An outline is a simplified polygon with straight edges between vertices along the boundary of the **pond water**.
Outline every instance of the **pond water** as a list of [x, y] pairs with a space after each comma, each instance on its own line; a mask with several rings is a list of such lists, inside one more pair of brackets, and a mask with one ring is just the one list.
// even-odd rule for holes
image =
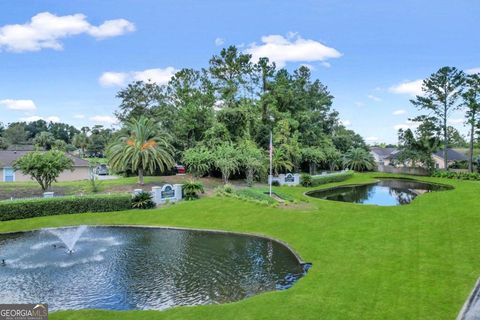
[[347, 185], [324, 190], [319, 190], [308, 192], [307, 195], [317, 198], [328, 200], [366, 204], [372, 204], [384, 206], [404, 205], [409, 203], [416, 197], [427, 192], [445, 190], [450, 189], [446, 186], [405, 179], [381, 179], [378, 183], [359, 185]]
[[118, 310], [137, 309], [152, 309], [159, 310], [175, 306], [223, 303], [242, 299], [266, 291], [288, 289], [308, 270], [287, 247], [276, 241], [253, 236], [199, 231], [152, 228], [108, 227], [83, 227], [79, 228], [66, 228], [10, 234], [0, 234], [0, 261], [4, 258], [5, 264], [0, 267], [0, 303], [49, 303], [49, 310], [82, 309], [88, 308]]

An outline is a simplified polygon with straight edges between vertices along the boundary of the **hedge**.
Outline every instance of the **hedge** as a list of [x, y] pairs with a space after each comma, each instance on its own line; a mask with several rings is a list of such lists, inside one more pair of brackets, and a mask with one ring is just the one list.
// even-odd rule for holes
[[10, 200], [0, 201], [0, 221], [55, 215], [91, 212], [101, 212], [118, 211], [131, 209], [131, 195], [127, 194], [115, 195], [100, 195], [78, 196], [73, 196], [20, 200]]
[[311, 182], [313, 187], [329, 183], [338, 182], [344, 181], [352, 177], [353, 177], [354, 172], [350, 170], [345, 172], [322, 175], [312, 176]]
[[432, 177], [446, 178], [451, 179], [466, 180], [470, 180], [479, 181], [480, 179], [480, 173], [476, 173], [476, 172], [472, 173], [466, 172], [457, 172], [441, 170], [436, 170], [432, 175]]

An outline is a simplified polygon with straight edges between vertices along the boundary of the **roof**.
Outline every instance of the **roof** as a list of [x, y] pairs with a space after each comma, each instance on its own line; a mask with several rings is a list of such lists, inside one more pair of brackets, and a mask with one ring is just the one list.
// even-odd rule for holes
[[390, 155], [398, 149], [394, 148], [390, 148], [374, 147], [370, 147], [370, 151], [376, 154], [381, 157], [386, 157]]
[[[14, 161], [15, 161], [20, 157], [32, 151], [17, 151], [7, 150], [5, 151], [0, 151], [0, 167], [10, 167], [12, 166]], [[73, 166], [76, 167], [88, 167], [90, 163], [86, 160], [76, 157], [71, 154], [67, 153], [65, 153], [69, 158], [73, 160]]]
[[[467, 156], [466, 155], [454, 150], [449, 148], [448, 150], [447, 148], [447, 153], [448, 161], [459, 161], [468, 160]], [[395, 152], [388, 156], [388, 159], [397, 159], [401, 152]], [[442, 159], [443, 159], [443, 150], [439, 150], [432, 155], [434, 155]]]
[[[464, 161], [468, 160], [467, 156], [466, 155], [455, 150], [450, 148], [448, 149], [447, 150], [447, 159], [450, 161]], [[444, 158], [443, 154], [443, 150], [440, 150], [436, 152], [433, 154], [442, 159]]]

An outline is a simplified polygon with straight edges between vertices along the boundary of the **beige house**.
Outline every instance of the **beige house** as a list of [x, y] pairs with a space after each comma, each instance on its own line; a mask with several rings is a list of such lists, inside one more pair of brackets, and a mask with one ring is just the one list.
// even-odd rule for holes
[[[400, 154], [397, 148], [391, 148], [371, 147], [370, 152], [374, 158], [376, 163], [379, 167], [392, 165], [392, 163], [396, 163], [395, 167], [402, 167], [403, 165], [398, 163], [398, 161], [395, 161]], [[453, 149], [449, 148], [447, 150], [448, 166], [452, 165], [456, 161], [467, 161], [467, 156]], [[432, 159], [434, 160], [436, 169], [445, 169], [444, 163], [443, 150], [440, 150], [432, 154]]]
[[[6, 151], [0, 151], [0, 182], [31, 181], [31, 177], [25, 175], [20, 172], [14, 170], [13, 165], [14, 161], [20, 157], [31, 151], [18, 151], [8, 150]], [[57, 181], [67, 181], [84, 180], [90, 178], [90, 169], [89, 162], [80, 158], [74, 156], [70, 154], [66, 153], [67, 156], [73, 160], [73, 171], [67, 170], [61, 173]]]

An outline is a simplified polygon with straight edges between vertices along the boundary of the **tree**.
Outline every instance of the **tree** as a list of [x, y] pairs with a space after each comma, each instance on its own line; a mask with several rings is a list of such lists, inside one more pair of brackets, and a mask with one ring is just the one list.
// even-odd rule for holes
[[261, 174], [265, 174], [267, 166], [267, 160], [264, 151], [258, 148], [254, 142], [250, 140], [246, 140], [241, 143], [239, 148], [241, 161], [241, 167], [245, 169], [246, 181], [248, 186], [252, 186], [256, 175]]
[[173, 149], [168, 140], [167, 134], [163, 133], [159, 125], [151, 119], [142, 116], [138, 119], [132, 119], [126, 123], [125, 131], [121, 132], [116, 140], [108, 146], [107, 152], [109, 159], [109, 164], [114, 170], [121, 171], [130, 170], [138, 173], [138, 183], [144, 185], [144, 173], [147, 172], [151, 173], [158, 169], [162, 172], [171, 168], [175, 163], [172, 156]]
[[467, 123], [470, 127], [469, 148], [469, 171], [473, 173], [473, 157], [474, 143], [475, 133], [477, 129], [480, 129], [480, 73], [467, 76], [466, 83], [466, 90], [463, 94], [464, 104], [467, 110], [466, 113]]
[[80, 149], [81, 151], [81, 156], [84, 157], [85, 157], [85, 151], [88, 146], [90, 142], [90, 140], [88, 136], [84, 133], [83, 132], [75, 135], [72, 140], [72, 143], [75, 147]]
[[464, 137], [459, 131], [459, 130], [452, 126], [448, 126], [447, 129], [448, 143], [448, 147], [451, 148], [463, 148], [468, 146], [468, 145]]
[[129, 121], [131, 119], [139, 119], [140, 116], [151, 118], [156, 116], [156, 110], [163, 101], [163, 95], [162, 88], [154, 82], [150, 81], [146, 82], [140, 81], [135, 81], [117, 93], [116, 97], [122, 100], [119, 107], [119, 111], [115, 112], [116, 117], [123, 122]]
[[312, 176], [315, 172], [316, 166], [320, 164], [325, 161], [326, 158], [325, 155], [320, 148], [314, 147], [306, 147], [308, 148], [303, 148], [301, 151], [302, 161], [306, 162], [309, 166], [309, 172]]
[[438, 136], [434, 134], [435, 130], [431, 132], [432, 128], [427, 121], [418, 127], [415, 135], [411, 129], [403, 130], [399, 130], [399, 151], [397, 161], [404, 164], [408, 164], [412, 166], [420, 165], [431, 172], [434, 170], [435, 163], [432, 158], [432, 154], [437, 151], [440, 143], [440, 140]]
[[23, 123], [14, 123], [9, 125], [9, 126], [5, 131], [3, 135], [7, 140], [10, 144], [14, 145], [23, 144], [27, 142], [27, 132], [25, 129], [25, 124]]
[[330, 146], [323, 149], [322, 150], [325, 156], [325, 163], [328, 168], [330, 171], [334, 171], [340, 168], [342, 164], [342, 156], [340, 152], [338, 150], [331, 146]]
[[373, 156], [369, 152], [362, 148], [352, 148], [345, 154], [344, 159], [344, 166], [349, 169], [353, 170], [358, 171], [372, 170], [375, 166], [375, 162]]
[[46, 152], [36, 151], [27, 153], [15, 161], [13, 165], [13, 169], [21, 171], [24, 175], [29, 175], [39, 183], [43, 191], [46, 191], [64, 170], [72, 170], [73, 166], [73, 160], [66, 156], [64, 152], [57, 150], [51, 150]]
[[462, 94], [462, 87], [465, 81], [465, 76], [463, 72], [453, 67], [443, 67], [423, 81], [422, 87], [423, 95], [418, 96], [414, 99], [410, 100], [412, 104], [421, 110], [429, 111], [439, 124], [440, 124], [443, 136], [443, 146], [444, 166], [448, 170], [448, 161], [447, 150], [449, 142], [447, 121], [451, 112], [459, 107], [458, 101]]
[[211, 151], [206, 147], [201, 145], [196, 147], [188, 149], [183, 153], [183, 161], [187, 166], [187, 170], [191, 173], [196, 177], [200, 177], [208, 173], [211, 168], [213, 164], [213, 155]]
[[7, 140], [7, 139], [4, 138], [0, 136], [0, 150], [6, 150], [8, 148], [9, 144]]
[[238, 171], [240, 164], [239, 157], [237, 149], [233, 143], [229, 142], [224, 143], [217, 146], [214, 152], [214, 163], [215, 167], [221, 171], [224, 182], [226, 185], [228, 182], [230, 175]]
[[53, 135], [49, 132], [44, 131], [37, 134], [33, 140], [34, 146], [42, 148], [46, 150], [50, 150], [54, 144], [55, 143], [55, 139]]
[[286, 155], [284, 150], [281, 148], [274, 148], [272, 158], [272, 167], [274, 174], [278, 176], [279, 172], [287, 172], [292, 170], [294, 166], [292, 162], [290, 161]]

